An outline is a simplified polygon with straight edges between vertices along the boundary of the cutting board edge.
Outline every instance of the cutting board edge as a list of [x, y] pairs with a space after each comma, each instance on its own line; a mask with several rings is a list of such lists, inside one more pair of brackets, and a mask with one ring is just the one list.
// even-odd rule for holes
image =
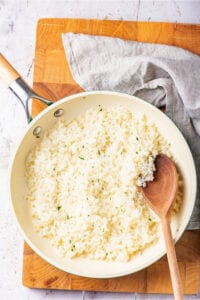
[[[60, 23], [62, 20], [65, 24], [66, 21], [93, 21], [101, 23], [102, 21], [106, 23], [111, 23], [115, 22], [124, 23], [146, 24], [157, 24], [155, 25], [162, 24], [173, 25], [174, 27], [181, 26], [190, 26], [199, 27], [200, 29], [200, 24], [196, 23], [178, 23], [170, 22], [152, 21], [146, 21], [128, 20], [114, 19], [110, 20], [106, 19], [101, 19], [89, 18], [91, 19], [83, 18], [39, 18], [37, 22], [37, 26]], [[59, 25], [62, 26], [62, 25], [63, 24]]]

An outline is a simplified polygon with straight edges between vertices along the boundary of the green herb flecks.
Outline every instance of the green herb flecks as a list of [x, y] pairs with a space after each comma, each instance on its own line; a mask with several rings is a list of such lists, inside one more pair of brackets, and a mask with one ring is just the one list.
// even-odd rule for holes
[[101, 153], [100, 150], [98, 150], [98, 154], [100, 157]]
[[84, 160], [84, 157], [80, 156], [79, 155], [79, 159]]
[[70, 216], [68, 215], [66, 217], [68, 221], [70, 218]]
[[147, 219], [150, 221], [152, 221], [152, 219], [150, 218]]
[[57, 209], [58, 211], [61, 210], [62, 206], [57, 206]]
[[71, 251], [74, 251], [76, 247], [74, 243], [71, 248]]

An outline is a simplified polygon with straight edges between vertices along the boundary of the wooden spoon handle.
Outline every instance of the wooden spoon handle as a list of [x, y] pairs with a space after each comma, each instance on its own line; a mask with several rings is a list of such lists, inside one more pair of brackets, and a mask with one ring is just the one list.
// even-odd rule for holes
[[172, 284], [175, 300], [182, 300], [183, 298], [183, 291], [180, 274], [178, 266], [176, 254], [175, 250], [174, 243], [172, 235], [169, 221], [167, 217], [168, 216], [161, 218], [163, 232], [166, 246], [167, 255], [170, 273]]

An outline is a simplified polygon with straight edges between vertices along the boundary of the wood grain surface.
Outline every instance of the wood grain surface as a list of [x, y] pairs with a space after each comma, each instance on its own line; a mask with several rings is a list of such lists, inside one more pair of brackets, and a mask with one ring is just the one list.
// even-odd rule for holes
[[0, 79], [5, 85], [5, 86], [9, 87], [12, 82], [16, 80], [16, 79], [20, 77], [19, 73], [15, 70], [13, 66], [10, 65], [10, 64], [2, 54], [0, 52]]
[[[73, 80], [65, 55], [61, 38], [61, 34], [65, 32], [71, 32], [102, 35], [116, 37], [145, 42], [159, 43], [173, 45], [185, 48], [195, 53], [200, 54], [200, 25], [164, 23], [134, 22], [128, 21], [88, 20], [70, 19], [40, 19], [37, 27], [35, 57], [34, 72], [34, 89], [43, 96], [55, 101], [65, 96], [82, 91], [82, 88]], [[22, 281], [25, 286], [35, 288], [63, 289], [70, 290], [110, 291], [123, 292], [160, 293], [172, 293], [172, 289], [171, 285], [166, 257], [164, 257], [156, 263], [141, 271], [131, 275], [113, 279], [95, 279], [85, 278], [69, 274], [59, 270], [49, 264], [43, 260], [25, 243], [24, 248]], [[185, 294], [193, 294], [197, 293], [199, 287], [200, 269], [200, 230], [195, 231], [186, 231], [176, 246], [177, 257]], [[34, 116], [45, 107], [34, 99], [32, 111]]]

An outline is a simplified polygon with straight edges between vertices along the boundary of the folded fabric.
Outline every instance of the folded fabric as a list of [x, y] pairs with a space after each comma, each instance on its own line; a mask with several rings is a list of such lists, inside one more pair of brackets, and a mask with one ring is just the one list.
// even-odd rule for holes
[[[176, 47], [164, 45], [134, 42], [115, 38], [100, 36], [94, 36], [81, 34], [67, 33], [62, 36], [67, 59], [71, 69], [73, 77], [78, 84], [86, 91], [99, 90], [109, 90], [127, 93], [141, 98], [159, 107], [166, 105], [166, 113], [174, 122], [184, 135], [189, 145], [195, 161], [198, 177], [198, 190], [200, 181], [200, 57], [188, 51]], [[196, 203], [188, 229], [195, 229], [200, 228], [200, 200], [198, 191]]]

